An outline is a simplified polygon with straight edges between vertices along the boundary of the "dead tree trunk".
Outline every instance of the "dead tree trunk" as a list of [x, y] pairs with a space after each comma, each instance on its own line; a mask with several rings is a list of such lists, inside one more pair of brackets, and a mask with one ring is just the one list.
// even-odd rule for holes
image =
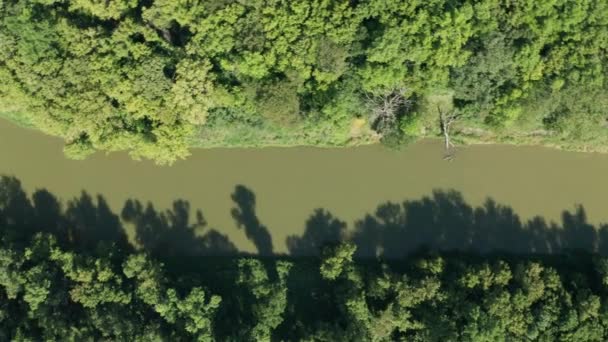
[[371, 112], [370, 121], [374, 130], [382, 135], [395, 128], [398, 120], [398, 115], [400, 111], [409, 106], [410, 102], [407, 98], [407, 90], [404, 88], [396, 88], [381, 94], [366, 94], [366, 104]]
[[439, 115], [439, 121], [441, 130], [444, 137], [444, 143], [445, 153], [444, 160], [452, 160], [454, 157], [454, 145], [450, 139], [450, 129], [452, 124], [458, 120], [459, 115], [452, 111], [445, 113], [438, 104], [437, 108]]

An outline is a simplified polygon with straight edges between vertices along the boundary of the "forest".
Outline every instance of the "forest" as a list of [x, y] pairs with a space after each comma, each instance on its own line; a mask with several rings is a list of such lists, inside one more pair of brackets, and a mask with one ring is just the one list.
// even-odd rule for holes
[[190, 147], [273, 146], [348, 146], [380, 142], [396, 148], [422, 137], [447, 137], [454, 143], [491, 142], [539, 144], [580, 151], [605, 151], [608, 144], [608, 58], [608, 3], [604, 0], [315, 0], [307, 1], [251, 0], [1, 0], [0, 13], [0, 116], [63, 138], [67, 156], [81, 159], [95, 151], [127, 151], [135, 158], [148, 158], [167, 165], [188, 155]]
[[[321, 243], [316, 232], [309, 229], [300, 237], [293, 237], [289, 255], [272, 254], [260, 246], [257, 253], [238, 253], [227, 237], [212, 229], [203, 236], [194, 236], [190, 227], [187, 202], [177, 201], [172, 210], [160, 213], [151, 206], [128, 200], [121, 213], [113, 213], [101, 196], [95, 198], [85, 193], [67, 203], [60, 203], [50, 191], [39, 189], [29, 196], [17, 178], [2, 176], [0, 180], [0, 341], [83, 341], [106, 340], [129, 341], [495, 341], [605, 341], [608, 337], [608, 226], [602, 227], [601, 254], [583, 250], [584, 245], [573, 245], [556, 253], [523, 249], [518, 253], [487, 251], [483, 254], [456, 250], [419, 250], [397, 257], [396, 250], [397, 235], [387, 236], [392, 253], [373, 258], [361, 253], [368, 241], [346, 240]], [[564, 214], [564, 235], [554, 239], [568, 241], [569, 235], [583, 235], [596, 229], [584, 223], [584, 214], [570, 215]], [[121, 221], [136, 222], [138, 246], [132, 244], [121, 226]], [[255, 215], [238, 199], [234, 217], [241, 219]], [[386, 218], [388, 228], [373, 226], [375, 232], [391, 231], [390, 220]], [[420, 202], [447, 201], [441, 194]], [[330, 214], [315, 213], [312, 221], [321, 221]], [[540, 236], [540, 222], [535, 222], [536, 230], [530, 227], [531, 234]], [[243, 188], [237, 187], [234, 198], [245, 197]], [[518, 221], [503, 210], [503, 221]], [[477, 219], [489, 224], [491, 214], [489, 206], [486, 217]], [[376, 214], [387, 218], [390, 210], [386, 208]], [[318, 256], [311, 256], [305, 249], [318, 251]], [[255, 231], [263, 230], [257, 221]]]
[[[170, 164], [189, 156], [191, 148], [285, 146], [351, 146], [380, 143], [394, 149], [423, 138], [445, 139], [446, 150], [457, 144], [496, 142], [545, 145], [570, 150], [608, 152], [608, 0], [0, 0], [0, 117], [63, 139], [65, 155], [80, 160], [95, 152], [126, 151], [134, 158]], [[28, 195], [17, 178], [2, 176], [0, 180], [0, 341], [572, 341], [608, 341], [608, 225], [592, 226], [581, 205], [573, 212], [563, 212], [561, 225], [541, 218], [520, 219], [511, 208], [489, 199], [480, 206], [469, 205], [458, 191], [440, 190], [419, 200], [382, 204], [347, 231], [346, 224], [321, 207], [311, 214], [301, 235], [287, 236], [287, 253], [277, 253], [270, 230], [257, 218], [254, 193], [244, 185], [235, 185], [231, 215], [257, 252], [242, 252], [223, 232], [207, 226], [202, 212], [193, 212], [187, 200], [175, 200], [172, 208], [161, 210], [131, 198], [115, 213], [101, 195], [82, 194], [66, 203], [41, 188]]]

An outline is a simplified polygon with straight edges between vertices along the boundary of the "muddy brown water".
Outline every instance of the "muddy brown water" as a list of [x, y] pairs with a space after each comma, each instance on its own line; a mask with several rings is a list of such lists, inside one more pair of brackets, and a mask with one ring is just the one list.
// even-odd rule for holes
[[256, 246], [238, 226], [231, 212], [236, 205], [231, 196], [237, 185], [243, 185], [256, 196], [252, 216], [270, 233], [274, 253], [287, 252], [287, 236], [303, 234], [307, 222], [316, 208], [322, 208], [346, 223], [351, 231], [367, 215], [373, 215], [380, 204], [388, 202], [419, 201], [425, 196], [432, 196], [433, 190], [453, 190], [461, 194], [464, 202], [474, 210], [490, 197], [499, 204], [511, 208], [519, 221], [524, 222], [537, 216], [561, 226], [563, 210], [575, 211], [576, 205], [581, 205], [585, 212], [584, 222], [597, 227], [603, 222], [608, 222], [607, 198], [608, 190], [608, 155], [567, 152], [539, 147], [519, 147], [503, 145], [478, 145], [459, 149], [455, 159], [450, 162], [442, 160], [442, 146], [440, 141], [422, 141], [396, 153], [379, 146], [334, 149], [298, 148], [225, 149], [193, 150], [190, 157], [169, 167], [157, 166], [147, 161], [133, 161], [124, 153], [96, 154], [84, 161], [67, 160], [62, 153], [62, 140], [0, 120], [0, 174], [17, 176], [28, 192], [44, 188], [56, 195], [65, 203], [85, 191], [91, 194], [101, 194], [118, 215], [129, 198], [151, 203], [158, 209], [170, 208], [174, 199], [188, 200], [193, 211], [200, 208], [209, 226], [226, 235], [241, 251], [256, 252]]

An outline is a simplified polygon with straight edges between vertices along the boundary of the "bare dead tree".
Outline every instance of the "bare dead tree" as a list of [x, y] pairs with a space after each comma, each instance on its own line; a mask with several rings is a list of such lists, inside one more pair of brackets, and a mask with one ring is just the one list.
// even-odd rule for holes
[[445, 149], [445, 153], [444, 160], [452, 160], [454, 157], [454, 145], [450, 139], [450, 133], [451, 125], [455, 122], [460, 118], [460, 114], [458, 114], [453, 110], [446, 112], [441, 109], [439, 105], [437, 105], [437, 109], [439, 114], [439, 121], [441, 130], [444, 137]]
[[397, 122], [399, 111], [410, 105], [410, 101], [407, 98], [407, 90], [404, 88], [395, 88], [387, 92], [380, 94], [376, 94], [366, 93], [366, 104], [370, 111], [370, 121], [375, 130], [379, 133], [382, 134], [388, 130], [395, 127]]

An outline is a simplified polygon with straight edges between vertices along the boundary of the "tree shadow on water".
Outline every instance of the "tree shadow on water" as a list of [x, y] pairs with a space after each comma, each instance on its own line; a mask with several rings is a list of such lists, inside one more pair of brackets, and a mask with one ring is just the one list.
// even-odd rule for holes
[[60, 246], [87, 253], [93, 253], [100, 248], [111, 248], [117, 253], [125, 253], [135, 251], [134, 246], [130, 243], [123, 223], [134, 227], [136, 240], [143, 250], [158, 258], [164, 258], [184, 256], [215, 256], [238, 255], [239, 251], [226, 236], [213, 229], [208, 229], [201, 212], [197, 212], [195, 222], [190, 223], [190, 206], [187, 201], [179, 200], [175, 201], [171, 210], [159, 212], [150, 204], [144, 207], [138, 200], [128, 200], [122, 211], [122, 219], [112, 211], [105, 199], [99, 194], [95, 198], [83, 191], [80, 196], [68, 201], [65, 210], [58, 198], [46, 190], [36, 190], [29, 199], [17, 178], [2, 176], [0, 180], [0, 239], [15, 244], [24, 246], [38, 233], [49, 233], [53, 235]]
[[[429, 196], [400, 203], [387, 202], [378, 206], [375, 211], [356, 221], [351, 229], [342, 221], [323, 209], [316, 209], [307, 221], [302, 236], [292, 235], [287, 238], [286, 245], [291, 256], [317, 256], [324, 246], [348, 240], [357, 246], [356, 257], [370, 257], [399, 258], [423, 250], [486, 253], [503, 252], [513, 254], [553, 254], [576, 250], [608, 255], [608, 225], [595, 226], [589, 223], [583, 206], [562, 213], [561, 222], [548, 222], [540, 216], [524, 221], [508, 206], [502, 205], [489, 198], [481, 206], [473, 206], [467, 203], [460, 192], [436, 190]], [[145, 205], [133, 199], [126, 202], [120, 216], [113, 213], [106, 200], [100, 194], [94, 197], [84, 192], [64, 205], [52, 194], [44, 189], [36, 190], [29, 198], [17, 178], [2, 176], [0, 180], [0, 240], [18, 246], [26, 246], [36, 233], [50, 233], [54, 235], [59, 246], [69, 247], [84, 253], [95, 253], [100, 248], [111, 249], [117, 253], [126, 253], [136, 249], [129, 241], [125, 228], [132, 229], [137, 245], [157, 258], [212, 256], [243, 256], [226, 235], [208, 227], [201, 212], [192, 213], [189, 202], [182, 200], [175, 201], [171, 209], [159, 211], [150, 203]], [[231, 196], [236, 206], [230, 211], [238, 226], [255, 245], [260, 256], [272, 256], [274, 251], [270, 232], [259, 220], [256, 213], [256, 196], [246, 186], [238, 185]]]
[[79, 251], [94, 252], [96, 248], [103, 247], [124, 251], [132, 250], [127, 237], [117, 216], [113, 214], [103, 197], [99, 196], [94, 200], [90, 195], [83, 191], [80, 197], [68, 201], [65, 211], [59, 200], [51, 193], [43, 189], [36, 190], [32, 195], [30, 201], [17, 178], [2, 176], [0, 180], [0, 230], [6, 239], [15, 243], [24, 243], [37, 233], [49, 233], [54, 235], [57, 242], [60, 246], [69, 246]]
[[33, 232], [37, 222], [34, 216], [34, 210], [26, 194], [21, 187], [19, 180], [13, 177], [1, 176], [0, 181], [0, 237], [12, 241], [19, 241]]
[[236, 205], [231, 212], [232, 216], [235, 220], [239, 228], [244, 230], [247, 238], [253, 242], [257, 249], [260, 256], [269, 256], [273, 254], [273, 245], [271, 235], [269, 231], [259, 220], [256, 214], [256, 198], [254, 193], [249, 189], [242, 185], [237, 185], [231, 197]]
[[150, 202], [145, 206], [137, 200], [128, 200], [123, 208], [121, 216], [125, 222], [134, 225], [137, 243], [153, 256], [162, 257], [195, 256], [204, 256], [211, 255], [215, 256], [234, 255], [239, 252], [234, 244], [224, 235], [213, 229], [208, 229], [203, 235], [196, 233], [206, 229], [207, 224], [200, 210], [196, 212], [195, 221], [190, 223], [190, 203], [183, 200], [174, 201], [172, 209], [161, 212], [157, 211]]
[[483, 205], [475, 208], [465, 202], [461, 193], [454, 191], [434, 191], [432, 196], [399, 204], [389, 202], [379, 206], [374, 214], [357, 221], [349, 239], [358, 246], [357, 256], [362, 257], [381, 256], [387, 258], [399, 258], [422, 249], [441, 251], [462, 251], [480, 253], [502, 252], [520, 254], [546, 254], [561, 253], [571, 250], [583, 250], [588, 252], [604, 254], [608, 254], [608, 226], [603, 225], [596, 227], [588, 223], [584, 208], [578, 205], [573, 212], [567, 211], [562, 212], [562, 226], [552, 222], [548, 223], [542, 218], [537, 216], [523, 223], [510, 207], [498, 204], [493, 199], [487, 199]]
[[97, 195], [95, 201], [87, 192], [82, 192], [79, 198], [76, 198], [68, 202], [64, 217], [70, 225], [70, 231], [69, 236], [73, 243], [79, 245], [84, 249], [90, 249], [100, 243], [114, 244], [123, 249], [131, 249], [127, 236], [117, 215], [112, 212], [106, 201], [101, 195]]
[[316, 209], [306, 223], [306, 227], [302, 236], [293, 235], [288, 237], [286, 242], [290, 255], [297, 256], [311, 256], [318, 255], [322, 248], [326, 246], [338, 243], [346, 237], [346, 223], [336, 218], [326, 210], [320, 209]]

